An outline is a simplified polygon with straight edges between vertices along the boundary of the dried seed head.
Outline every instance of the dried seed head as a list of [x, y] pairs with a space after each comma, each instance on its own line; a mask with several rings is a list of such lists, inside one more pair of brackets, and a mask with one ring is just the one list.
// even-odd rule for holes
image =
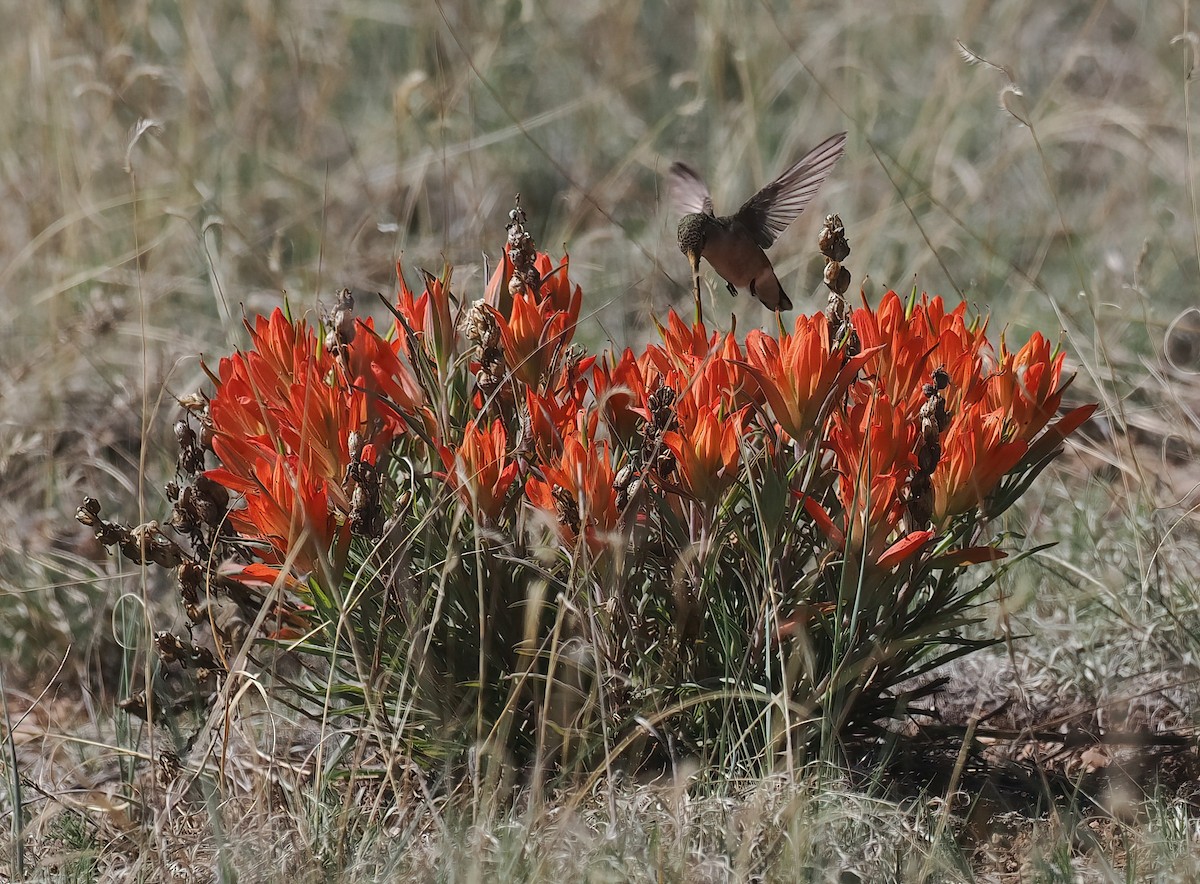
[[818, 238], [818, 248], [827, 261], [823, 274], [823, 281], [831, 292], [826, 311], [826, 317], [832, 329], [837, 330], [837, 339], [841, 340], [845, 336], [848, 323], [848, 309], [843, 298], [851, 283], [851, 274], [843, 264], [850, 251], [843, 224], [839, 216], [832, 214], [826, 216]]
[[615, 503], [619, 511], [624, 511], [629, 502], [640, 490], [642, 482], [634, 463], [630, 462], [621, 468], [614, 477], [613, 487], [616, 492]]
[[185, 612], [192, 623], [200, 623], [203, 619], [203, 612], [200, 606], [200, 601], [204, 588], [204, 572], [201, 566], [193, 562], [183, 562], [176, 571], [176, 577], [180, 586], [180, 593]]
[[194, 392], [185, 395], [179, 399], [179, 405], [190, 413], [198, 415], [207, 413], [208, 407], [208, 399], [202, 392]]
[[940, 365], [932, 373], [933, 382], [937, 390], [940, 391], [947, 389], [950, 384], [950, 376], [944, 365]]
[[660, 380], [660, 386], [652, 392], [648, 398], [647, 403], [652, 419], [646, 430], [647, 438], [657, 441], [662, 432], [675, 429], [677, 424], [674, 406], [677, 398], [676, 390], [667, 385], [662, 385]]
[[920, 530], [931, 523], [933, 512], [933, 499], [930, 477], [923, 473], [919, 473], [914, 475], [910, 483], [909, 496], [907, 503], [908, 517], [913, 530]]
[[183, 476], [191, 476], [202, 472], [204, 468], [204, 452], [197, 434], [186, 420], [180, 420], [175, 423], [173, 429], [179, 448], [176, 464], [177, 473]]
[[189, 669], [199, 668], [211, 670], [223, 670], [222, 666], [214, 657], [210, 650], [165, 631], [159, 631], [154, 638], [155, 647], [161, 659], [167, 663], [177, 663]]
[[501, 336], [499, 326], [494, 315], [483, 300], [476, 300], [464, 315], [460, 325], [460, 332], [480, 351], [499, 347]]
[[851, 276], [848, 270], [838, 262], [832, 261], [827, 264], [823, 274], [824, 283], [837, 295], [844, 295], [848, 289], [851, 281]]
[[506, 373], [500, 328], [492, 308], [479, 299], [466, 311], [460, 324], [460, 330], [465, 338], [474, 345], [472, 359], [480, 365], [476, 375], [476, 385], [488, 398], [504, 381]]
[[90, 497], [85, 497], [81, 505], [77, 510], [77, 520], [89, 527], [95, 524], [101, 512], [101, 504], [97, 499]]
[[541, 279], [535, 264], [537, 256], [536, 246], [532, 237], [524, 228], [527, 221], [525, 210], [520, 206], [520, 193], [515, 195], [515, 207], [509, 214], [507, 246], [509, 256], [513, 264], [514, 272], [508, 283], [509, 294], [514, 295], [526, 292], [536, 293], [540, 291]]
[[931, 477], [942, 456], [940, 436], [949, 425], [950, 417], [946, 407], [943, 391], [949, 386], [950, 377], [944, 366], [940, 366], [931, 373], [931, 381], [923, 385], [922, 391], [926, 399], [918, 412], [919, 428], [919, 439], [916, 450], [917, 468], [910, 481], [906, 503], [911, 530], [917, 530], [928, 526], [933, 516], [933, 499]]
[[384, 524], [383, 513], [380, 503], [380, 481], [377, 469], [369, 463], [359, 461], [351, 465], [352, 474], [347, 477], [347, 484], [352, 486], [349, 490], [351, 506], [348, 520], [352, 533], [371, 538], [376, 538], [382, 535]]
[[153, 520], [130, 529], [129, 536], [137, 553], [130, 549], [128, 544], [122, 544], [122, 552], [135, 561], [148, 561], [167, 568], [175, 568], [184, 561], [185, 557], [177, 544], [162, 534], [158, 522]]
[[354, 299], [350, 290], [346, 288], [338, 291], [334, 305], [325, 318], [325, 323], [328, 330], [325, 340], [325, 346], [329, 351], [340, 354], [343, 348], [351, 343], [355, 336]]
[[823, 226], [819, 234], [818, 241], [819, 250], [828, 260], [836, 262], [843, 262], [850, 252], [850, 248], [845, 236], [844, 226], [839, 216], [832, 214], [826, 216]]
[[579, 367], [587, 354], [586, 348], [582, 345], [578, 343], [571, 343], [563, 352], [563, 362], [564, 374], [568, 381], [568, 384], [572, 384], [578, 376], [579, 372]]
[[579, 509], [574, 497], [564, 488], [556, 486], [553, 491], [553, 496], [555, 504], [556, 517], [561, 524], [569, 528], [577, 534], [581, 527]]

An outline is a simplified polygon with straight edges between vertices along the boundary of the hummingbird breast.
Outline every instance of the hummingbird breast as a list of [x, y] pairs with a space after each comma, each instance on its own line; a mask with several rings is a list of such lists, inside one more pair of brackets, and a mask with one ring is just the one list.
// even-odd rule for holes
[[724, 218], [719, 218], [711, 227], [705, 239], [703, 256], [720, 276], [737, 287], [743, 288], [766, 271], [771, 271], [771, 264], [765, 252], [741, 225]]

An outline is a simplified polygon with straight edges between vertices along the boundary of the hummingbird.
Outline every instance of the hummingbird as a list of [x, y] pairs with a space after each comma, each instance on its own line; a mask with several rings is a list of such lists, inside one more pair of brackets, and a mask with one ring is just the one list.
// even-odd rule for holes
[[828, 138], [751, 197], [731, 216], [716, 216], [710, 191], [698, 173], [683, 162], [673, 163], [668, 172], [669, 188], [675, 208], [683, 214], [677, 232], [680, 249], [691, 263], [697, 312], [700, 317], [700, 258], [704, 258], [726, 282], [729, 292], [736, 297], [738, 287], [748, 287], [751, 294], [772, 310], [790, 310], [793, 304], [783, 290], [765, 251], [806, 208], [844, 151], [846, 136], [844, 132]]

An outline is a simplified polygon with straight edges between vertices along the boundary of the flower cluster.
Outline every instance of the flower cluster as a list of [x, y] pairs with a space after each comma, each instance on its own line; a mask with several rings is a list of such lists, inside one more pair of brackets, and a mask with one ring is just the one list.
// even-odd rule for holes
[[391, 343], [378, 336], [370, 319], [347, 327], [345, 343], [333, 337], [328, 347], [304, 321], [292, 321], [278, 308], [267, 318], [259, 317], [253, 325], [247, 324], [252, 346], [246, 351], [221, 359], [216, 372], [209, 372], [216, 391], [208, 406], [212, 429], [211, 448], [222, 465], [206, 472], [206, 477], [240, 496], [245, 505], [229, 512], [230, 525], [252, 542], [264, 563], [285, 564], [296, 574], [313, 573], [323, 561], [328, 574], [338, 574], [350, 536], [358, 465], [373, 466], [380, 452], [387, 451], [413, 420], [424, 423], [430, 417], [424, 394], [407, 367], [396, 336]]
[[[1018, 349], [988, 341], [987, 325], [937, 297], [885, 295], [877, 306], [845, 304], [845, 270], [827, 310], [741, 337], [668, 313], [653, 343], [593, 357], [574, 340], [584, 298], [565, 257], [559, 263], [534, 248], [518, 207], [500, 263], [474, 302], [456, 296], [449, 270], [414, 291], [401, 279], [386, 332], [356, 315], [346, 292], [318, 329], [281, 311], [247, 324], [251, 343], [209, 372], [215, 391], [201, 411], [203, 431], [177, 430], [189, 443], [186, 474], [214, 455], [218, 463], [178, 493], [176, 528], [190, 537], [227, 591], [254, 600], [246, 586], [274, 580], [287, 589], [271, 634], [345, 646], [333, 658], [418, 661], [428, 715], [455, 722], [470, 707], [490, 716], [530, 715], [510, 732], [543, 752], [546, 724], [566, 738], [582, 719], [544, 721], [572, 705], [549, 699], [567, 642], [575, 676], [611, 674], [613, 726], [644, 713], [620, 704], [637, 694], [665, 715], [687, 689], [750, 697], [783, 690], [806, 709], [828, 710], [837, 730], [852, 718], [838, 703], [879, 714], [890, 688], [972, 643], [959, 632], [984, 581], [959, 580], [962, 569], [1004, 556], [989, 526], [1054, 457], [1095, 406], [1063, 410], [1065, 356], [1038, 333]], [[200, 591], [189, 584], [184, 601], [196, 609]]]
[[[568, 264], [539, 253], [520, 277], [507, 250], [482, 300], [456, 322], [449, 283], [429, 276], [419, 297], [401, 282], [390, 340], [379, 336], [371, 320], [356, 320], [348, 340], [325, 347], [305, 321], [290, 321], [280, 310], [250, 326], [251, 348], [222, 360], [213, 376], [212, 447], [221, 465], [207, 475], [245, 500], [230, 522], [244, 536], [262, 543], [262, 559], [307, 573], [323, 559], [338, 562], [351, 526], [347, 475], [356, 460], [373, 461], [401, 443], [420, 448], [429, 437], [439, 477], [481, 524], [516, 525], [525, 513], [544, 513], [568, 549], [580, 536], [597, 555], [630, 516], [629, 485], [680, 511], [694, 505], [709, 521], [737, 484], [750, 485], [765, 467], [792, 476], [803, 459], [811, 466], [796, 493], [802, 512], [848, 560], [865, 557], [870, 567], [893, 568], [964, 514], [980, 514], [1003, 479], [1028, 460], [1040, 436], [1056, 445], [1092, 412], [1084, 406], [1056, 419], [1063, 394], [1062, 359], [1039, 333], [1017, 351], [992, 351], [983, 322], [968, 322], [964, 304], [948, 311], [940, 297], [905, 302], [890, 291], [876, 309], [864, 305], [852, 313], [855, 342], [833, 340], [825, 315], [801, 316], [775, 337], [753, 329], [743, 341], [669, 314], [658, 343], [593, 360], [571, 346], [583, 294], [568, 278]], [[456, 415], [434, 416], [435, 391], [422, 388], [415, 364], [426, 366], [438, 387], [451, 385], [464, 338], [477, 344], [469, 364], [477, 384]], [[931, 387], [937, 387], [938, 426], [921, 432]], [[471, 322], [494, 329], [488, 357]]]

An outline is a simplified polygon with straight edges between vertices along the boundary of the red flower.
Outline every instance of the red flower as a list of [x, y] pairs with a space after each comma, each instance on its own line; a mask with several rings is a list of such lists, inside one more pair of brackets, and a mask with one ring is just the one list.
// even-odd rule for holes
[[347, 433], [362, 430], [363, 395], [337, 389], [333, 356], [316, 348], [316, 334], [301, 321], [293, 326], [277, 308], [268, 321], [260, 318], [251, 332], [253, 348], [220, 361], [210, 411], [214, 427], [213, 449], [227, 468], [246, 477], [252, 473], [263, 454], [281, 451], [296, 455], [303, 470], [314, 475], [340, 478], [348, 458]]
[[809, 316], [797, 316], [792, 334], [783, 333], [778, 342], [758, 330], [751, 331], [746, 340], [747, 357], [751, 371], [781, 429], [794, 439], [803, 440], [816, 430], [819, 416], [846, 388], [878, 348], [868, 348], [849, 361], [845, 361], [843, 348], [831, 346], [828, 324], [824, 315]]
[[706, 507], [716, 505], [736, 478], [740, 457], [739, 445], [743, 428], [743, 411], [723, 420], [718, 418], [718, 406], [701, 405], [688, 419], [682, 419], [679, 430], [665, 433], [662, 440], [675, 456], [679, 476], [684, 489]]
[[349, 533], [344, 522], [332, 514], [351, 510], [343, 485], [350, 461], [349, 438], [355, 433], [366, 451], [385, 450], [414, 420], [432, 424], [422, 393], [398, 355], [398, 346], [381, 340], [370, 321], [359, 323], [353, 340], [338, 356], [318, 345], [317, 334], [302, 321], [293, 323], [278, 310], [249, 327], [253, 347], [219, 362], [210, 412], [213, 425], [213, 449], [223, 465], [207, 475], [231, 490], [244, 495], [247, 507], [234, 513], [234, 523], [246, 536], [263, 539], [273, 546], [272, 561], [281, 562], [293, 554], [296, 566], [310, 571], [332, 542], [337, 548], [330, 560], [336, 574]]
[[[803, 499], [806, 511], [836, 547], [844, 548], [846, 559], [851, 561], [865, 556], [866, 562], [879, 567], [889, 567], [899, 562], [893, 541], [905, 512], [904, 494], [916, 462], [913, 451], [917, 428], [882, 393], [872, 400], [856, 404], [849, 411], [835, 413], [827, 444], [833, 455], [838, 478], [836, 490], [839, 516], [837, 520], [810, 496]], [[903, 546], [898, 549], [912, 554], [919, 547]]]
[[586, 438], [594, 437], [599, 418], [598, 412], [588, 412], [582, 404], [587, 391], [585, 383], [574, 388], [569, 395], [561, 399], [555, 394], [541, 395], [527, 388], [526, 401], [534, 449], [539, 459], [545, 463], [553, 462], [562, 454], [564, 440], [569, 436], [582, 434]]
[[355, 339], [349, 347], [349, 388], [361, 391], [364, 398], [363, 431], [365, 438], [374, 442], [381, 450], [390, 445], [392, 439], [404, 434], [414, 425], [424, 429], [427, 435], [432, 433], [435, 421], [424, 391], [401, 356], [404, 334], [400, 333], [391, 341], [386, 341], [375, 332], [371, 321], [359, 322]]
[[542, 308], [549, 302], [539, 302], [534, 295], [518, 294], [513, 297], [510, 317], [506, 319], [497, 311], [495, 317], [500, 329], [506, 361], [513, 377], [535, 390], [540, 386], [569, 343], [575, 324], [566, 313], [548, 312]]
[[655, 324], [664, 342], [665, 354], [675, 366], [686, 369], [702, 362], [718, 350], [719, 333], [715, 331], [710, 335], [703, 323], [699, 321], [689, 326], [672, 308], [668, 314], [667, 327], [662, 326], [655, 319]]
[[941, 458], [931, 477], [934, 494], [934, 523], [941, 526], [951, 517], [965, 512], [982, 503], [1003, 477], [1021, 460], [1028, 446], [1023, 440], [1005, 441], [1005, 415], [1001, 410], [985, 413], [979, 408], [972, 408], [954, 419], [943, 435]]
[[[442, 281], [422, 270], [426, 287], [418, 298], [407, 286], [399, 262], [397, 262], [397, 276], [400, 281], [396, 307], [418, 339], [424, 342], [432, 359], [443, 373], [456, 350], [457, 330], [450, 309], [449, 269]], [[397, 328], [396, 338], [407, 354], [408, 346], [407, 336], [402, 328]]]
[[1060, 386], [1061, 372], [1066, 353], [1052, 354], [1049, 342], [1038, 332], [1015, 354], [1009, 353], [1001, 341], [1001, 365], [987, 380], [987, 398], [992, 407], [1002, 410], [1009, 421], [1013, 437], [1029, 442], [1044, 428], [1057, 411], [1069, 381]]
[[749, 404], [762, 401], [759, 386], [745, 365], [741, 348], [732, 334], [722, 336], [715, 331], [710, 336], [700, 321], [688, 327], [673, 309], [669, 314], [667, 327], [657, 326], [663, 338], [663, 346], [649, 346], [639, 362], [662, 376], [663, 383], [676, 391], [680, 398], [677, 407], [682, 410], [695, 406], [722, 406], [725, 412], [732, 413]]
[[275, 564], [290, 561], [294, 572], [302, 574], [314, 571], [340, 531], [328, 506], [329, 484], [327, 480], [307, 477], [294, 458], [264, 458], [258, 460], [248, 474], [238, 475], [222, 467], [208, 471], [206, 475], [245, 498], [245, 508], [230, 512], [230, 522], [243, 535], [269, 544], [270, 549], [259, 551], [263, 560]]
[[570, 282], [568, 275], [569, 259], [565, 256], [556, 268], [547, 254], [538, 253], [533, 263], [540, 281], [536, 291], [530, 291], [522, 287], [510, 293], [508, 285], [514, 269], [507, 245], [504, 257], [489, 283], [485, 300], [494, 312], [501, 331], [507, 364], [514, 377], [531, 387], [537, 388], [547, 376], [573, 337], [582, 303], [582, 289]]
[[[562, 312], [571, 317], [572, 327], [578, 318], [582, 296], [581, 288], [571, 283], [569, 277], [569, 256], [565, 256], [556, 267], [548, 254], [537, 252], [534, 261], [534, 268], [540, 277], [537, 292], [528, 292], [522, 285], [519, 290], [530, 295], [540, 302], [547, 302], [549, 312]], [[508, 308], [509, 299], [515, 293], [510, 290], [510, 282], [514, 272], [514, 265], [510, 252], [511, 246], [506, 244], [502, 258], [488, 283], [485, 294], [485, 302], [503, 314], [510, 312]]]
[[611, 432], [628, 445], [635, 438], [641, 416], [637, 409], [645, 404], [651, 387], [651, 380], [655, 373], [650, 364], [649, 351], [644, 352], [639, 360], [630, 348], [626, 348], [619, 361], [610, 367], [611, 355], [606, 353], [597, 365], [593, 375], [594, 394]]
[[619, 514], [616, 504], [616, 493], [613, 487], [614, 473], [608, 444], [592, 441], [586, 446], [579, 436], [572, 435], [565, 439], [562, 455], [555, 464], [542, 467], [543, 478], [531, 477], [526, 484], [526, 493], [531, 503], [554, 518], [564, 542], [571, 544], [582, 534], [592, 555], [598, 554], [606, 545], [608, 536], [618, 528]]
[[503, 423], [497, 418], [488, 430], [480, 430], [472, 420], [465, 429], [462, 444], [453, 451], [443, 446], [439, 453], [447, 472], [439, 475], [447, 479], [466, 505], [489, 522], [496, 522], [501, 514], [510, 489], [517, 475], [518, 465], [506, 455], [506, 436]]
[[965, 319], [965, 302], [947, 314], [941, 298], [924, 296], [908, 310], [895, 292], [888, 291], [875, 311], [865, 307], [854, 310], [852, 321], [863, 349], [881, 348], [872, 368], [870, 383], [862, 386], [857, 394], [860, 399], [871, 395], [874, 389], [882, 390], [894, 405], [915, 415], [924, 400], [923, 387], [935, 369], [941, 368], [949, 374], [951, 386], [947, 394], [947, 408], [951, 413], [979, 398], [985, 362], [992, 360], [991, 348], [986, 339], [986, 323], [968, 326]]

